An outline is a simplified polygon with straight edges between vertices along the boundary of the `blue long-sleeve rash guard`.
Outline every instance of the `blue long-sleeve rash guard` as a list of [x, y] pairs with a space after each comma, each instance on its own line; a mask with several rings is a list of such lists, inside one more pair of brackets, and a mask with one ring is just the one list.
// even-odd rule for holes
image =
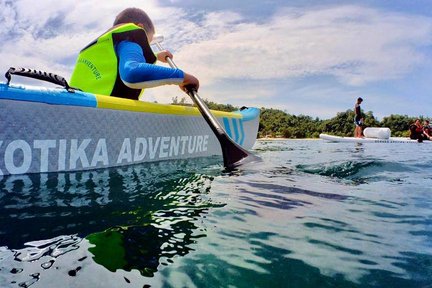
[[179, 69], [169, 68], [146, 63], [142, 48], [136, 43], [128, 41], [122, 41], [117, 45], [116, 50], [117, 56], [119, 60], [119, 69], [120, 77], [126, 86], [135, 89], [143, 89], [168, 84], [182, 84], [184, 77], [184, 72]]

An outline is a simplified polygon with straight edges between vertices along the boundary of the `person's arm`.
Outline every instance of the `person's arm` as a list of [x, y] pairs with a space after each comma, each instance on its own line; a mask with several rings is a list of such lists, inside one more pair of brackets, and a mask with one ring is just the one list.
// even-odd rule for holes
[[124, 84], [129, 87], [135, 89], [141, 89], [153, 87], [170, 84], [181, 85], [185, 79], [185, 74], [182, 70], [159, 66], [147, 63], [143, 55], [142, 48], [136, 43], [128, 41], [122, 41], [117, 45], [116, 50], [119, 61], [119, 71], [120, 77]]
[[430, 130], [428, 128], [424, 127], [423, 130], [423, 134], [427, 136], [429, 138], [431, 138], [431, 135], [429, 133]]

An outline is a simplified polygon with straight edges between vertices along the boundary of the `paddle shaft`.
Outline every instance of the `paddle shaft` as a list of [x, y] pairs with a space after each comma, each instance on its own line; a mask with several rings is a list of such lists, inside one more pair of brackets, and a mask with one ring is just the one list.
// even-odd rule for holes
[[[237, 144], [228, 136], [215, 117], [195, 90], [191, 89], [186, 92], [191, 98], [198, 108], [200, 112], [218, 139], [221, 145], [224, 162], [224, 166], [229, 169], [231, 169], [237, 166], [241, 165], [242, 160], [250, 155], [247, 151]], [[170, 67], [178, 69], [178, 67], [170, 57], [165, 57]], [[155, 44], [159, 51], [164, 50], [160, 43], [156, 42]]]
[[[224, 132], [216, 118], [212, 115], [210, 111], [204, 102], [199, 96], [195, 90], [191, 90], [186, 93], [192, 98], [192, 99], [194, 103], [195, 103], [203, 115], [204, 117], [209, 116], [210, 116], [208, 120], [212, 122], [211, 126], [212, 130], [215, 128], [218, 130], [222, 130]], [[172, 59], [168, 57], [165, 58], [170, 66], [170, 67], [178, 69], [178, 67]], [[160, 43], [156, 42], [155, 44], [160, 51], [164, 50]]]

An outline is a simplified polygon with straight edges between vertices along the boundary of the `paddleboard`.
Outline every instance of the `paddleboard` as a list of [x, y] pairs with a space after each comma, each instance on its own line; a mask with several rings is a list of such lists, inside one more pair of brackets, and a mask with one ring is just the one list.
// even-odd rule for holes
[[[363, 143], [420, 143], [416, 140], [415, 140], [403, 137], [391, 137], [388, 139], [366, 138], [344, 137], [331, 135], [322, 133], [318, 136], [322, 139], [329, 142], [342, 142]], [[426, 140], [421, 143], [428, 143], [428, 144], [432, 143], [432, 141], [428, 141]]]

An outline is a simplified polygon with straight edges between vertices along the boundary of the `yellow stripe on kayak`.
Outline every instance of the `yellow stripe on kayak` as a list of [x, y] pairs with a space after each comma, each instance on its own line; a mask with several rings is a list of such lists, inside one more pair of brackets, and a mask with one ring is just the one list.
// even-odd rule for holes
[[[187, 116], [194, 116], [201, 115], [198, 109], [194, 107], [175, 105], [161, 104], [128, 99], [110, 96], [94, 94], [96, 98], [97, 102], [97, 108], [117, 110], [121, 110], [137, 112], [142, 112], [160, 114], [178, 115]], [[217, 117], [242, 118], [242, 115], [239, 113], [210, 110]]]

